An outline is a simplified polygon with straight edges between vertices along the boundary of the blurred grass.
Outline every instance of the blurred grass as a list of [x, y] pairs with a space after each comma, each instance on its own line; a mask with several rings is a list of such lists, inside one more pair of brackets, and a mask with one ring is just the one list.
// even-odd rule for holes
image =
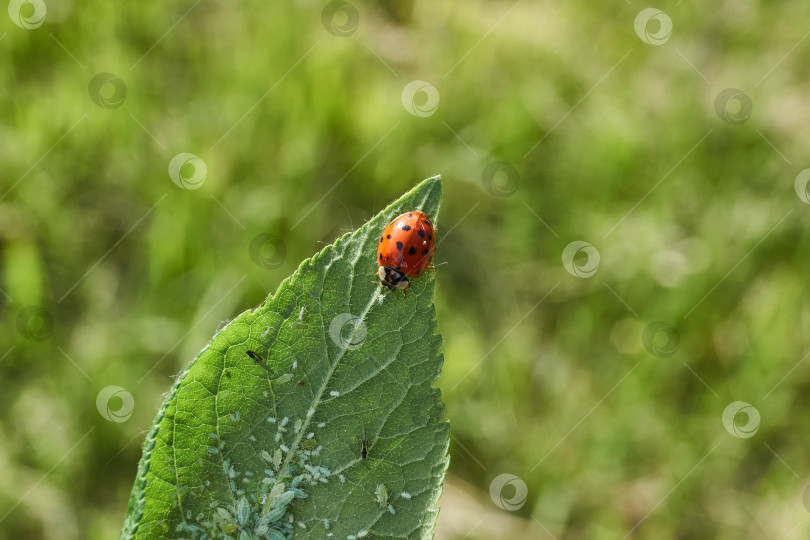
[[[0, 111], [2, 307], [0, 346], [0, 538], [111, 538], [120, 529], [143, 435], [174, 375], [205, 344], [221, 321], [257, 304], [306, 258], [426, 176], [441, 172], [445, 181], [436, 305], [445, 342], [445, 371], [440, 380], [453, 430], [451, 475], [477, 491], [488, 516], [500, 512], [487, 495], [492, 478], [514, 473], [529, 485], [527, 503], [509, 516], [525, 518], [528, 535], [543, 537], [532, 515], [558, 538], [621, 538], [643, 518], [631, 538], [801, 538], [810, 531], [801, 496], [808, 484], [807, 366], [803, 363], [810, 316], [804, 296], [810, 244], [801, 224], [807, 208], [793, 192], [793, 180], [806, 162], [808, 41], [803, 41], [810, 6], [801, 2], [661, 3], [675, 25], [668, 43], [648, 46], [633, 31], [633, 20], [645, 4], [458, 2], [353, 3], [361, 18], [356, 33], [342, 39], [321, 24], [322, 2], [111, 3], [48, 2], [47, 21], [35, 30], [24, 30], [0, 16]], [[735, 400], [750, 402], [761, 412], [762, 425], [751, 439], [733, 439], [720, 423], [724, 407]], [[188, 192], [174, 185], [166, 172], [170, 158], [183, 151], [201, 156], [209, 170], [202, 188]], [[561, 265], [562, 249], [573, 240], [585, 240], [600, 250], [601, 266], [590, 280], [570, 276]], [[401, 89], [415, 78], [433, 83], [442, 97], [437, 113], [427, 118], [413, 117], [401, 106]], [[120, 385], [135, 395], [135, 411], [125, 423], [108, 422], [96, 411], [95, 396], [107, 385]], [[754, 112], [744, 125], [726, 125], [714, 112], [715, 96], [730, 86], [750, 95]], [[119, 109], [103, 109], [90, 100], [88, 84], [100, 72], [114, 73], [126, 83], [126, 99]], [[514, 165], [521, 179], [513, 196], [499, 198], [484, 189], [481, 171], [495, 159]], [[675, 355], [656, 358], [642, 344], [642, 331], [652, 320], [670, 323], [681, 336]], [[248, 246], [259, 233], [280, 237], [287, 249], [282, 265], [268, 270], [252, 261]], [[43, 306], [55, 324], [43, 341], [32, 341], [17, 327], [25, 306]], [[488, 537], [473, 524], [468, 538]], [[456, 498], [441, 501], [449, 516]]]

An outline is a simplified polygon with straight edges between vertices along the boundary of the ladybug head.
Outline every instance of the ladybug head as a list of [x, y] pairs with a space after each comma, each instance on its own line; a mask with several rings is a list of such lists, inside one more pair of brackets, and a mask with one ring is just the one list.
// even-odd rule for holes
[[389, 289], [390, 291], [394, 291], [397, 289], [406, 289], [410, 287], [410, 282], [404, 273], [387, 266], [380, 266], [378, 270], [378, 276], [382, 285]]

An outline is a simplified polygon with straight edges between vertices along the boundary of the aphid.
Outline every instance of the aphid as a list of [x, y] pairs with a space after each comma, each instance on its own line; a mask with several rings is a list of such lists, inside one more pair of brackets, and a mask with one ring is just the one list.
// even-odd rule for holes
[[387, 490], [384, 484], [381, 483], [376, 486], [375, 494], [378, 502], [384, 508], [387, 504], [388, 499], [388, 495]]
[[269, 529], [266, 534], [269, 539], [274, 540], [286, 540], [286, 537], [280, 532], [274, 529]]
[[396, 515], [396, 512], [393, 506], [389, 504], [387, 508], [390, 514], [392, 515]]
[[381, 285], [385, 287], [390, 291], [401, 289], [404, 293], [410, 286], [410, 278], [416, 278], [424, 273], [426, 269], [433, 268], [430, 264], [436, 248], [436, 233], [430, 220], [425, 214], [419, 211], [411, 211], [396, 217], [383, 231], [378, 244], [377, 261], [379, 265], [377, 275]]
[[282, 384], [290, 381], [293, 377], [293, 375], [289, 373], [279, 376], [276, 380], [277, 383]]
[[333, 391], [335, 390], [331, 391], [330, 392], [330, 396], [334, 397], [338, 397], [340, 394], [340, 392], [338, 391]]
[[266, 518], [269, 523], [272, 523], [283, 517], [287, 510], [287, 506], [283, 506], [278, 508], [270, 510], [266, 515]]
[[364, 529], [364, 530], [359, 531], [356, 536], [358, 538], [363, 538], [367, 536], [368, 535], [368, 531]]
[[297, 320], [292, 323], [291, 322], [291, 326], [298, 327], [302, 327], [306, 328], [307, 325], [303, 322], [303, 316], [305, 309], [306, 306], [301, 306], [300, 312], [299, 312]]
[[246, 354], [259, 365], [272, 374], [272, 370], [268, 367], [264, 361], [258, 354], [251, 350], [246, 350]]
[[240, 500], [238, 504], [237, 511], [237, 517], [240, 525], [244, 526], [247, 522], [250, 515], [250, 505], [246, 497], [243, 496]]
[[311, 438], [305, 440], [301, 442], [301, 447], [306, 450], [309, 450], [316, 447], [318, 443], [317, 439]]
[[298, 382], [298, 386], [302, 387], [306, 385], [306, 382], [302, 380]]
[[274, 501], [274, 505], [278, 507], [283, 506], [288, 506], [295, 496], [295, 493], [292, 491], [286, 491], [277, 497]]
[[323, 522], [324, 522], [324, 526], [325, 530], [329, 530], [330, 526], [330, 523], [328, 519], [324, 519]]
[[411, 494], [407, 492], [402, 492], [401, 495], [401, 497], [407, 499], [411, 499]]
[[366, 437], [366, 433], [365, 424], [363, 424], [363, 436], [361, 444], [361, 453], [362, 459], [366, 459], [368, 451], [368, 442]]

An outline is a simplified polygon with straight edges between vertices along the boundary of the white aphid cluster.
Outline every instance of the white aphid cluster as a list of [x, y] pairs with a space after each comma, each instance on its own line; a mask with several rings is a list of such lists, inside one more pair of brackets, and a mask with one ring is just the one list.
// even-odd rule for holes
[[[193, 515], [189, 512], [184, 516], [185, 520], [178, 525], [175, 532], [184, 533], [183, 537], [195, 540], [223, 539], [228, 540], [290, 540], [293, 536], [295, 526], [305, 530], [307, 524], [294, 521], [291, 509], [297, 499], [304, 499], [308, 497], [305, 487], [328, 483], [331, 473], [330, 469], [310, 464], [311, 458], [320, 454], [322, 448], [317, 442], [314, 431], [307, 434], [296, 447], [281, 442], [291, 427], [297, 439], [304, 423], [300, 418], [290, 426], [290, 417], [280, 419], [267, 418], [268, 424], [276, 426], [275, 441], [280, 443], [274, 451], [262, 450], [259, 455], [268, 466], [262, 472], [238, 471], [224, 454], [225, 444], [215, 432], [208, 435], [214, 444], [206, 452], [222, 456], [222, 473], [226, 476], [232, 495], [232, 503], [224, 505], [220, 502], [212, 502], [208, 515], [202, 512]], [[232, 421], [242, 420], [238, 412], [230, 415]], [[210, 484], [206, 481], [206, 486], [198, 490], [201, 494]], [[324, 520], [324, 529], [329, 530], [328, 520]]]
[[[217, 433], [208, 433], [214, 444], [206, 449], [208, 454], [219, 456], [222, 461], [222, 471], [231, 490], [231, 503], [223, 504], [219, 496], [211, 503], [208, 512], [185, 512], [184, 519], [174, 530], [180, 537], [195, 540], [291, 540], [297, 530], [307, 530], [307, 524], [294, 519], [292, 510], [297, 500], [309, 497], [305, 487], [328, 483], [332, 473], [328, 468], [311, 464], [311, 458], [319, 455], [322, 450], [313, 431], [302, 431], [309, 423], [316, 410], [311, 406], [302, 418], [297, 419], [290, 425], [290, 417], [281, 418], [269, 417], [265, 420], [277, 429], [273, 439], [277, 445], [274, 451], [261, 450], [259, 455], [267, 466], [262, 472], [238, 471], [226, 456], [225, 445]], [[187, 493], [201, 494], [213, 488], [209, 479], [203, 485], [195, 488], [180, 485], [174, 494], [173, 505], [182, 509], [181, 499]], [[393, 516], [397, 513], [390, 503], [387, 488], [380, 483], [375, 491], [376, 502]], [[322, 525], [326, 538], [335, 537], [330, 519], [322, 519]], [[367, 528], [346, 536], [347, 540], [358, 540], [369, 536]], [[296, 321], [292, 322], [292, 327], [307, 328], [303, 320], [305, 308], [301, 307]], [[286, 383], [293, 379], [292, 373], [284, 373], [275, 379], [275, 384]], [[230, 422], [237, 423], [242, 420], [240, 411], [229, 414]], [[170, 533], [162, 520], [154, 525]], [[333, 399], [340, 396], [340, 391], [333, 390], [328, 393]], [[337, 476], [342, 485], [348, 480], [342, 473]], [[411, 499], [410, 493], [402, 492], [401, 498]], [[265, 338], [271, 330], [269, 326], [260, 337]], [[291, 366], [294, 371], [299, 367], [296, 359]], [[316, 427], [325, 428], [326, 422], [319, 422]], [[174, 471], [174, 463], [169, 463], [170, 470]], [[251, 435], [249, 439], [256, 443], [256, 437]], [[381, 294], [378, 299], [381, 304], [384, 299]], [[291, 444], [289, 437], [297, 444]], [[263, 395], [269, 397], [266, 390]]]

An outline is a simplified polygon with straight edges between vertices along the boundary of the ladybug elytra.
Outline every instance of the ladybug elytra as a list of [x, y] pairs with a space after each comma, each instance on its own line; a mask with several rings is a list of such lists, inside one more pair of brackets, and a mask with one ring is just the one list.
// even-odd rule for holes
[[436, 248], [436, 231], [427, 215], [419, 211], [412, 211], [400, 215], [391, 222], [383, 231], [378, 244], [378, 252], [377, 261], [379, 266], [377, 275], [380, 280], [381, 285], [392, 291], [399, 289], [405, 290], [410, 287], [410, 278], [416, 278], [424, 273], [426, 269], [433, 268], [430, 264]]

